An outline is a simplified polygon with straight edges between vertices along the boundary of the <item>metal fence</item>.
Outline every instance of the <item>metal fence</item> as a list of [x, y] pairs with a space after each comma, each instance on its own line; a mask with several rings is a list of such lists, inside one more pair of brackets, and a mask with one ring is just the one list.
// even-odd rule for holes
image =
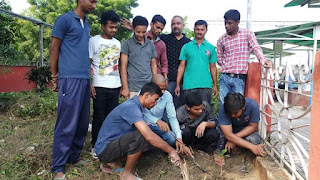
[[312, 74], [304, 65], [300, 66], [296, 65], [294, 68], [290, 65], [286, 65], [285, 67], [273, 69], [262, 69], [260, 103], [261, 120], [260, 127], [260, 133], [266, 145], [267, 152], [278, 164], [280, 166], [288, 170], [292, 179], [308, 179], [309, 143], [310, 129], [311, 95], [310, 90], [312, 90]]

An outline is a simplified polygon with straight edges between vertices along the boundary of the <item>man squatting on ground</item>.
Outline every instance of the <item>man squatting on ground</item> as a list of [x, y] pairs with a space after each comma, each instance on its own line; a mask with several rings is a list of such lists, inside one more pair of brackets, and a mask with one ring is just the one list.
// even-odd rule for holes
[[244, 98], [244, 96], [239, 93], [228, 93], [224, 100], [224, 105], [220, 108], [218, 117], [219, 127], [220, 135], [215, 155], [216, 153], [215, 160], [217, 164], [221, 164], [221, 159], [218, 155], [223, 149], [227, 149], [235, 154], [240, 154], [239, 146], [250, 150], [256, 155], [263, 156], [267, 155], [263, 149], [265, 144], [260, 144], [261, 139], [258, 132], [258, 127], [260, 119], [260, 113], [258, 104], [252, 99], [248, 98]]
[[97, 141], [95, 145], [95, 149], [100, 161], [108, 163], [114, 162], [118, 159], [126, 156], [127, 157], [125, 166], [123, 172], [120, 173], [120, 179], [133, 180], [138, 178], [132, 174], [132, 170], [136, 162], [139, 158], [143, 151], [150, 149], [150, 144], [155, 147], [167, 152], [172, 163], [176, 165], [180, 165], [180, 158], [175, 150], [152, 131], [143, 119], [143, 108], [147, 108], [150, 109], [156, 105], [157, 101], [162, 94], [161, 89], [155, 83], [151, 82], [144, 85], [141, 90], [139, 95], [128, 100], [118, 106], [108, 115], [103, 124], [99, 133]]
[[200, 150], [206, 150], [209, 146], [218, 140], [219, 136], [218, 132], [216, 129], [217, 119], [212, 111], [210, 106], [208, 102], [202, 100], [202, 98], [200, 94], [196, 92], [192, 92], [186, 96], [186, 104], [182, 106], [177, 109], [177, 118], [179, 122], [182, 133], [182, 138], [187, 146], [191, 145]]
[[[152, 82], [156, 83], [160, 88], [163, 94], [158, 100], [156, 105], [152, 109], [144, 108], [144, 120], [149, 126], [152, 131], [158, 135], [171, 146], [176, 146], [177, 152], [183, 152], [191, 157], [192, 155], [189, 148], [184, 145], [178, 121], [176, 117], [176, 113], [173, 101], [172, 95], [167, 90], [168, 83], [164, 77], [159, 73], [152, 78]], [[172, 131], [170, 131], [168, 124], [161, 119], [164, 116], [165, 112]]]
[[90, 61], [92, 65], [92, 75], [91, 96], [93, 99], [93, 108], [92, 133], [92, 140], [91, 142], [92, 146], [91, 153], [94, 158], [98, 158], [97, 157], [94, 152], [94, 147], [98, 134], [103, 122], [106, 117], [119, 103], [119, 95], [121, 86], [121, 82], [119, 73], [118, 68], [118, 64], [120, 56], [121, 44], [118, 40], [114, 38], [118, 27], [118, 23], [120, 20], [120, 16], [113, 11], [106, 11], [101, 14], [101, 20], [100, 20], [102, 31], [103, 31], [101, 35], [97, 35], [89, 39], [89, 55]]
[[53, 145], [53, 156], [51, 169], [54, 174], [53, 177], [56, 180], [62, 180], [66, 179], [64, 173], [66, 163], [80, 165], [86, 162], [80, 159], [80, 154], [86, 138], [90, 117], [90, 73], [89, 50], [90, 27], [87, 21], [86, 15], [96, 8], [96, 0], [78, 0], [76, 8], [58, 17], [55, 21], [52, 32], [52, 39], [50, 47], [50, 65], [52, 73], [52, 82], [56, 92], [58, 89], [58, 101], [57, 120], [55, 125]]

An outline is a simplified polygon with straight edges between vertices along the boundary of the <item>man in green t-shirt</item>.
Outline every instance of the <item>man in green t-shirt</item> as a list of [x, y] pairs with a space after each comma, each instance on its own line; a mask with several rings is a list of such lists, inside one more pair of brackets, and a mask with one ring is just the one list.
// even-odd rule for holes
[[[181, 51], [179, 59], [180, 59], [180, 64], [178, 68], [177, 80], [177, 84], [175, 89], [175, 93], [178, 97], [180, 94], [180, 83], [183, 76], [183, 89], [185, 98], [189, 94], [193, 92], [197, 92], [201, 95], [202, 99], [210, 103], [212, 94], [212, 88], [213, 86], [213, 94], [217, 96], [217, 70], [216, 65], [217, 59], [215, 47], [211, 44], [205, 39], [205, 35], [207, 31], [207, 22], [203, 20], [198, 20], [195, 24], [194, 31], [195, 39], [188, 43], [184, 45]], [[212, 87], [212, 79], [214, 83]]]

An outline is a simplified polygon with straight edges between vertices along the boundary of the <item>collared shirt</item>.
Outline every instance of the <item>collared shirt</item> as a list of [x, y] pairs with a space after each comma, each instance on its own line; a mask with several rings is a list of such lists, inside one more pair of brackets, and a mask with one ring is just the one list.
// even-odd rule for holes
[[249, 30], [239, 28], [238, 32], [233, 38], [226, 33], [218, 39], [217, 44], [217, 51], [218, 63], [221, 68], [220, 73], [224, 73], [247, 74], [248, 69], [248, 65], [250, 57], [250, 52], [253, 51], [256, 56], [261, 63], [266, 61], [262, 51], [257, 41], [254, 33]]
[[55, 21], [52, 32], [52, 37], [61, 39], [61, 44], [59, 50], [59, 57], [58, 64], [59, 62], [58, 71], [58, 78], [78, 78], [89, 79], [90, 77], [89, 47], [90, 27], [87, 21], [87, 19], [85, 16], [83, 27], [81, 23], [81, 18], [71, 10], [69, 12], [58, 17]]
[[259, 105], [254, 100], [249, 98], [245, 98], [245, 110], [244, 110], [242, 115], [238, 118], [233, 118], [225, 113], [224, 106], [221, 106], [219, 111], [219, 115], [218, 119], [219, 125], [232, 125], [233, 131], [234, 132], [238, 132], [240, 131], [251, 123], [258, 123], [260, 120], [260, 114]]
[[212, 79], [209, 67], [209, 64], [215, 63], [217, 62], [216, 51], [214, 46], [205, 40], [199, 46], [196, 40], [192, 40], [192, 41], [184, 45], [181, 51], [179, 59], [186, 62], [186, 65], [183, 77], [183, 90], [193, 89], [198, 88], [212, 88]]
[[150, 32], [148, 32], [147, 31], [146, 36], [148, 39], [153, 41], [157, 54], [156, 60], [157, 64], [157, 73], [160, 74], [164, 73], [168, 73], [168, 65], [167, 52], [165, 43], [158, 37], [154, 40], [151, 39], [150, 34]]
[[177, 118], [179, 122], [181, 130], [182, 129], [183, 129], [187, 126], [191, 128], [197, 128], [198, 125], [203, 122], [210, 122], [215, 124], [216, 126], [217, 124], [217, 119], [213, 112], [212, 111], [210, 106], [208, 102], [204, 101], [203, 102], [203, 110], [201, 114], [194, 119], [191, 119], [189, 116], [186, 104], [182, 106], [177, 109]]
[[111, 111], [104, 121], [99, 132], [97, 140], [94, 149], [95, 147], [96, 154], [99, 155], [107, 146], [110, 142], [117, 139], [123, 135], [124, 135], [135, 130], [136, 130], [134, 123], [141, 121], [143, 121], [143, 108], [137, 96], [134, 96], [134, 97], [124, 102]]
[[168, 79], [171, 81], [176, 81], [177, 76], [177, 72], [180, 61], [179, 60], [179, 56], [182, 48], [186, 43], [190, 42], [190, 39], [186, 38], [185, 35], [179, 40], [172, 34], [161, 34], [160, 36], [161, 40], [165, 43], [167, 52], [168, 66]]
[[149, 110], [146, 108], [144, 108], [144, 117], [145, 123], [146, 121], [148, 125], [157, 126], [156, 122], [163, 117], [164, 112], [166, 111], [172, 131], [175, 133], [177, 139], [178, 138], [182, 138], [181, 132], [178, 121], [176, 117], [176, 113], [175, 108], [173, 103], [173, 99], [171, 94], [167, 91], [165, 91], [163, 95], [158, 99], [157, 103], [154, 107]]
[[141, 89], [143, 85], [151, 81], [152, 76], [151, 67], [151, 59], [156, 58], [157, 56], [156, 50], [154, 45], [151, 41], [146, 38], [145, 37], [145, 42], [143, 45], [141, 44], [136, 40], [134, 35], [129, 39], [122, 43], [121, 48], [121, 53], [128, 55], [128, 63], [127, 68], [128, 78], [128, 82], [129, 90], [133, 92], [137, 92]]

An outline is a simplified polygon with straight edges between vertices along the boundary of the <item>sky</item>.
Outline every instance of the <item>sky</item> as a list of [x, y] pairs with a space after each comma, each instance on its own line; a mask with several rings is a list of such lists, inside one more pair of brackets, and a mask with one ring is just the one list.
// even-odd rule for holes
[[[237, 9], [241, 15], [240, 27], [246, 28], [247, 10], [247, 0], [225, 0], [221, 1], [215, 0], [158, 0], [160, 1], [149, 0], [138, 0], [139, 6], [132, 10], [134, 16], [141, 15], [145, 17], [150, 21], [155, 14], [160, 14], [168, 21], [164, 31], [171, 32], [170, 24], [171, 18], [175, 15], [179, 15], [183, 17], [187, 16], [187, 27], [192, 30], [196, 20], [205, 20], [209, 23], [208, 31], [206, 35], [206, 39], [215, 44], [217, 40], [225, 31], [223, 21], [223, 16], [226, 11], [230, 9]], [[320, 21], [320, 17], [319, 8], [310, 8], [297, 6], [297, 7], [284, 8], [285, 4], [292, 0], [252, 0], [251, 27], [252, 31], [257, 31], [278, 28], [284, 25], [290, 25], [313, 21]], [[8, 0], [14, 12], [19, 13], [30, 6], [29, 5], [26, 0]]]

